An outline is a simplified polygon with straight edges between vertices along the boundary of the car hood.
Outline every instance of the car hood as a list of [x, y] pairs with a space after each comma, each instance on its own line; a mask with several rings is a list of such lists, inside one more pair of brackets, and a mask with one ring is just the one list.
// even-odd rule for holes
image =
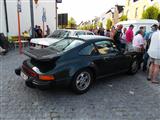
[[57, 59], [63, 54], [55, 50], [48, 48], [40, 49], [30, 48], [28, 49], [25, 51], [24, 50], [24, 54], [36, 60], [41, 61], [49, 61], [55, 59]]
[[62, 39], [63, 38], [33, 38], [33, 40], [32, 38], [30, 42], [36, 44], [41, 45], [48, 46]]

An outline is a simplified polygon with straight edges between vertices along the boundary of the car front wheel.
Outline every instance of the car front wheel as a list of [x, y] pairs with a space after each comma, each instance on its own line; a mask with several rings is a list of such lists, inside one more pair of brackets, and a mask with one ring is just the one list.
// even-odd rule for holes
[[92, 70], [86, 69], [84, 70], [82, 70], [76, 73], [73, 79], [72, 85], [71, 85], [73, 92], [77, 93], [78, 94], [82, 94], [88, 91], [90, 87], [93, 80], [93, 75], [91, 71]]

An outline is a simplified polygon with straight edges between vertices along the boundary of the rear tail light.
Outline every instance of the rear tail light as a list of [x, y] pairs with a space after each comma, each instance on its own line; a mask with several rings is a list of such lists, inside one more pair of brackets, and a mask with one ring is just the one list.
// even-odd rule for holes
[[32, 72], [32, 69], [30, 69], [24, 65], [22, 65], [22, 68], [26, 74], [30, 76], [35, 77], [37, 76], [37, 72], [36, 74], [33, 70]]
[[52, 75], [39, 75], [39, 79], [42, 80], [50, 81], [55, 80], [55, 77]]

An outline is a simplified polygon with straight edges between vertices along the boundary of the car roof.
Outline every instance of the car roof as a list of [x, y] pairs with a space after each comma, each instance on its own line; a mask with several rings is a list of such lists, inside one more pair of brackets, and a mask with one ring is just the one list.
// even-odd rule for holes
[[121, 25], [126, 24], [158, 24], [158, 21], [156, 20], [147, 19], [144, 19], [140, 20], [132, 20], [122, 21], [116, 24], [116, 25], [123, 24]]
[[68, 31], [81, 31], [88, 32], [92, 32], [88, 30], [83, 30], [71, 29], [59, 29], [57, 30]]
[[104, 40], [104, 39], [107, 40], [113, 40], [109, 37], [96, 35], [80, 35], [77, 37], [68, 37], [64, 39], [71, 39], [69, 38], [74, 39], [76, 39], [81, 40], [87, 42], [87, 41], [91, 41]]
[[95, 40], [103, 39], [107, 39], [111, 40], [111, 38], [105, 36], [95, 35], [79, 35], [78, 38], [80, 38], [84, 40], [94, 40], [97, 39]]

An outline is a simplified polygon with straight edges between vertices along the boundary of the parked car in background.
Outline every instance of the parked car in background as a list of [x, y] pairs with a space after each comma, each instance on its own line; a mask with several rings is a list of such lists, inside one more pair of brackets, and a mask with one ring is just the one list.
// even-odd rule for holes
[[147, 30], [145, 31], [149, 32], [151, 31], [151, 26], [154, 24], [160, 25], [159, 24], [157, 20], [145, 19], [141, 19], [143, 20], [134, 20], [122, 21], [116, 24], [115, 26], [120, 25], [120, 24], [123, 25], [123, 28], [127, 28], [128, 29], [131, 24], [134, 25], [134, 30], [133, 28], [134, 35], [136, 32], [137, 31], [141, 28], [140, 27], [144, 26], [143, 27]]
[[127, 72], [131, 74], [135, 74], [138, 70], [139, 64], [142, 59], [142, 54], [135, 52], [131, 52], [123, 53], [118, 50], [111, 39], [103, 36], [85, 36], [83, 35], [78, 38], [74, 37], [66, 38], [57, 42], [46, 48], [42, 49], [37, 49], [31, 48], [23, 53], [31, 58], [26, 60], [25, 60], [20, 68], [15, 70], [16, 74], [21, 76], [25, 81], [27, 86], [32, 87], [36, 87], [41, 88], [51, 86], [57, 84], [64, 84], [70, 86], [75, 93], [81, 94], [87, 92], [95, 78], [97, 79], [116, 74], [123, 72]]
[[31, 39], [30, 44], [31, 42], [31, 45], [39, 48], [46, 47], [66, 37], [76, 36], [77, 37], [80, 35], [94, 35], [94, 33], [86, 30], [80, 30], [64, 29], [59, 29], [61, 30], [56, 30], [50, 35], [45, 38], [35, 38]]

